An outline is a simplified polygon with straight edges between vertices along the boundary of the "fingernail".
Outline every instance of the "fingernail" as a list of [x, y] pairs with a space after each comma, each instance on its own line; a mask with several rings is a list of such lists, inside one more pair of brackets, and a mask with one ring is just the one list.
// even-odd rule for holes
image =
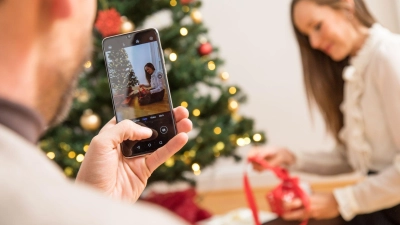
[[144, 128], [144, 132], [146, 132], [150, 134], [151, 135], [152, 134], [152, 130], [151, 129], [146, 127], [142, 127], [143, 130]]

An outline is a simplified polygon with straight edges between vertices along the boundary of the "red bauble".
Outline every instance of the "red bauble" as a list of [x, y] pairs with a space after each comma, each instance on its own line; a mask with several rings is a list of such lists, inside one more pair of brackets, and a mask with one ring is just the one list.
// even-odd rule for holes
[[121, 29], [121, 25], [122, 21], [121, 20], [121, 16], [118, 11], [113, 8], [112, 9], [99, 11], [97, 19], [95, 23], [95, 26], [100, 33], [101, 33], [103, 37], [119, 34]]
[[182, 0], [180, 1], [182, 5], [190, 4], [190, 3], [194, 1], [192, 0]]
[[204, 43], [199, 46], [198, 51], [201, 56], [208, 55], [213, 51], [213, 48], [211, 44], [207, 42], [208, 43]]

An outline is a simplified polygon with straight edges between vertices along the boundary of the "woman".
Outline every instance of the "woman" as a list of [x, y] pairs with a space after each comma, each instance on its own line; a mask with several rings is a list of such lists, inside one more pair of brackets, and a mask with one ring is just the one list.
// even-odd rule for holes
[[140, 104], [148, 104], [160, 101], [162, 101], [164, 97], [165, 91], [165, 80], [163, 73], [159, 71], [156, 71], [154, 65], [151, 63], [147, 63], [144, 68], [146, 76], [147, 82], [148, 80], [149, 85], [145, 85], [141, 84], [140, 87], [146, 89], [147, 96], [142, 99], [139, 99]]
[[[305, 171], [326, 174], [335, 174], [355, 170], [370, 176], [355, 185], [336, 189], [331, 193], [315, 193], [310, 197], [311, 211], [307, 216], [300, 200], [288, 204], [289, 211], [283, 217], [289, 220], [300, 220], [306, 217], [321, 219], [333, 218], [340, 215], [351, 224], [400, 224], [400, 79], [400, 36], [393, 34], [375, 22], [362, 0], [292, 0], [291, 17], [301, 54], [306, 91], [310, 105], [316, 105], [322, 114], [328, 131], [336, 138], [337, 146], [330, 154], [303, 155], [284, 148], [270, 147], [250, 153], [264, 158], [274, 165], [289, 166]], [[254, 165], [255, 169], [259, 169], [259, 165]]]

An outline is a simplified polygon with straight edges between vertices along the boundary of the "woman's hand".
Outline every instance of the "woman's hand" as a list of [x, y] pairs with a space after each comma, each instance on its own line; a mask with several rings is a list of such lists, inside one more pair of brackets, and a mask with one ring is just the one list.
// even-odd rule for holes
[[97, 136], [93, 138], [88, 151], [82, 164], [76, 180], [78, 182], [86, 183], [100, 190], [111, 197], [133, 201], [137, 200], [143, 191], [152, 172], [185, 145], [188, 139], [187, 133], [192, 129], [192, 124], [188, 117], [188, 112], [184, 107], [179, 107], [174, 110], [175, 117], [177, 124], [178, 134], [162, 147], [150, 155], [144, 157], [130, 158], [126, 158], [121, 154], [120, 145], [124, 140], [139, 140], [149, 138], [153, 132], [149, 129], [139, 125], [129, 120], [125, 120], [117, 124], [115, 118], [105, 125]]
[[303, 220], [309, 218], [313, 218], [318, 220], [323, 219], [331, 219], [336, 217], [340, 214], [338, 209], [338, 205], [334, 196], [332, 193], [315, 193], [310, 196], [310, 210], [308, 213], [305, 209], [300, 199], [295, 199], [291, 202], [285, 203], [285, 210], [287, 211], [282, 217], [286, 220]]
[[[265, 147], [256, 147], [252, 149], [248, 155], [248, 158], [255, 157], [260, 157], [267, 161], [271, 166], [277, 166], [286, 167], [291, 165], [295, 163], [296, 160], [294, 155], [288, 149], [280, 147], [274, 147], [269, 146]], [[258, 171], [262, 171], [264, 169], [263, 167], [256, 163], [252, 163], [254, 169]]]

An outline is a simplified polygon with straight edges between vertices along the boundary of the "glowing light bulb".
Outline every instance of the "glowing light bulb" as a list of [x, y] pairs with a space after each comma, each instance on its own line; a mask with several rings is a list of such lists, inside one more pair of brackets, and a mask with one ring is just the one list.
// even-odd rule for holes
[[79, 154], [78, 156], [77, 154], [76, 161], [78, 162], [82, 162], [84, 159], [84, 155], [83, 154]]
[[249, 137], [245, 137], [247, 138], [244, 138], [244, 142], [246, 146], [247, 145], [251, 143], [251, 139]]
[[257, 133], [258, 134], [254, 134], [253, 136], [253, 140], [257, 142], [261, 141], [262, 137], [261, 135]]
[[185, 101], [184, 100], [181, 104], [181, 106], [187, 108], [188, 107], [188, 103]]
[[220, 127], [215, 127], [214, 129], [214, 133], [217, 135], [221, 134], [222, 130]]
[[235, 87], [230, 87], [229, 89], [229, 93], [233, 95], [236, 94], [237, 90]]
[[174, 62], [175, 61], [177, 60], [177, 54], [176, 53], [172, 53], [169, 55], [169, 59]]
[[186, 36], [188, 33], [188, 32], [187, 28], [183, 27], [180, 29], [180, 33], [182, 36]]
[[210, 70], [215, 70], [216, 68], [216, 66], [214, 62], [213, 61], [209, 61], [208, 64], [209, 71]]
[[193, 165], [192, 163], [192, 170], [195, 171], [200, 171], [200, 165], [198, 163], [194, 163]]
[[224, 81], [225, 81], [229, 79], [229, 73], [227, 72], [223, 72], [220, 74], [220, 78]]
[[245, 145], [245, 140], [242, 138], [238, 138], [236, 142], [238, 146], [242, 146], [241, 147]]
[[72, 151], [68, 153], [68, 157], [72, 159], [76, 157], [76, 153], [73, 151]]
[[197, 117], [200, 116], [201, 113], [199, 109], [194, 109], [193, 111], [193, 115]]
[[55, 153], [53, 152], [49, 152], [46, 154], [48, 158], [53, 159], [55, 158]]

